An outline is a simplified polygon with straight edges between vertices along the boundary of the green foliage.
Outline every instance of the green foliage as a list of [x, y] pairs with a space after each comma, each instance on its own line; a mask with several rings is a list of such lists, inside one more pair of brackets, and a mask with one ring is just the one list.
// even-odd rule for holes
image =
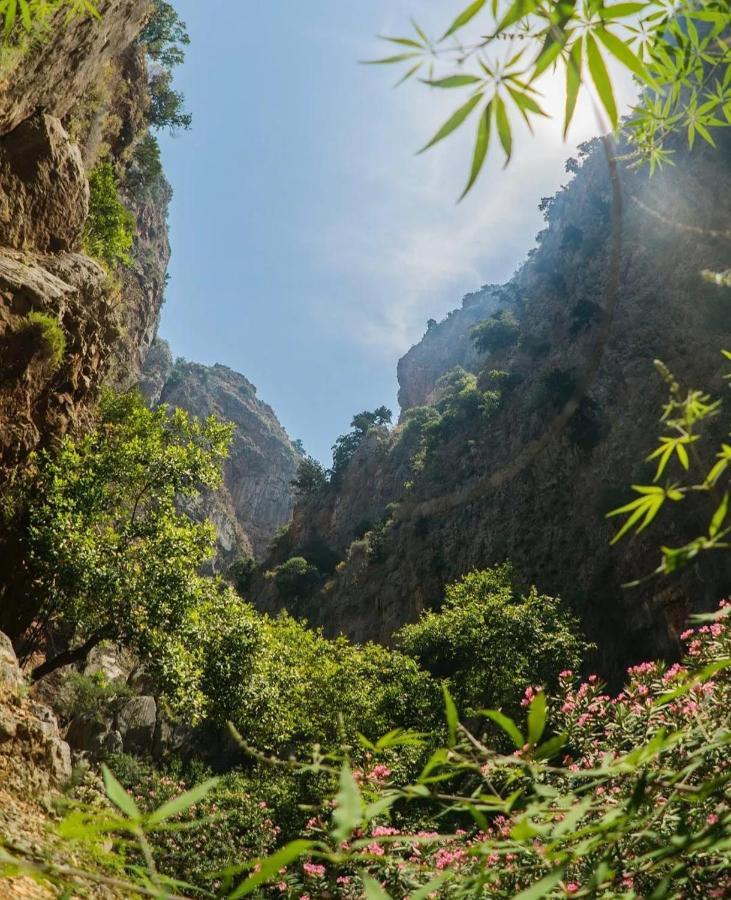
[[304, 557], [299, 556], [291, 558], [277, 568], [275, 574], [275, 582], [280, 596], [285, 599], [292, 599], [310, 596], [317, 586], [320, 579], [320, 574], [317, 567], [308, 562]]
[[88, 0], [0, 0], [0, 20], [3, 25], [3, 42], [15, 40], [18, 31], [31, 32], [48, 21], [57, 11], [66, 9], [68, 18], [80, 15], [88, 15], [99, 19], [99, 13], [95, 4]]
[[163, 69], [152, 74], [149, 82], [150, 104], [150, 125], [158, 130], [166, 128], [173, 134], [180, 129], [189, 130], [192, 124], [192, 116], [184, 110], [185, 99], [183, 95], [172, 87], [173, 76], [170, 70]]
[[423, 72], [422, 82], [432, 89], [465, 91], [467, 97], [424, 147], [424, 151], [454, 132], [471, 117], [478, 117], [472, 164], [463, 196], [473, 187], [483, 167], [494, 134], [509, 162], [513, 146], [514, 119], [522, 119], [531, 130], [536, 119], [547, 115], [541, 106], [540, 78], [550, 70], [562, 69], [565, 79], [564, 136], [570, 128], [582, 86], [590, 84], [613, 131], [620, 125], [614, 89], [607, 67], [607, 59], [631, 73], [644, 88], [624, 129], [633, 146], [632, 159], [649, 162], [651, 170], [670, 160], [672, 135], [684, 130], [691, 149], [697, 136], [713, 145], [713, 130], [731, 124], [731, 48], [728, 41], [729, 11], [726, 0], [685, 0], [672, 4], [651, 0], [611, 4], [526, 0], [475, 0], [457, 15], [441, 35], [429, 36], [412, 20], [413, 34], [383, 39], [396, 46], [399, 52], [371, 62], [379, 64], [405, 64], [403, 81]]
[[[685, 501], [692, 495], [706, 500], [708, 525], [707, 531], [680, 547], [662, 546], [661, 560], [654, 574], [666, 576], [693, 561], [700, 553], [711, 550], [728, 550], [731, 527], [728, 523], [730, 482], [728, 472], [731, 461], [731, 446], [723, 442], [711, 462], [699, 450], [704, 436], [703, 427], [723, 411], [722, 404], [700, 390], [683, 388], [662, 362], [656, 360], [654, 364], [669, 388], [669, 398], [664, 408], [661, 420], [668, 433], [660, 437], [659, 446], [648, 455], [647, 461], [655, 464], [655, 476], [651, 485], [634, 484], [635, 499], [608, 513], [609, 517], [625, 515], [625, 520], [613, 539], [614, 544], [629, 532], [640, 533], [651, 524], [670, 501], [675, 504]], [[723, 350], [724, 357], [731, 361], [731, 353]]]
[[37, 457], [32, 485], [28, 488], [28, 528], [22, 540], [32, 594], [43, 601], [37, 616], [62, 626], [80, 641], [110, 638], [133, 648], [142, 656], [161, 662], [164, 647], [189, 610], [199, 603], [202, 589], [197, 567], [213, 552], [213, 533], [211, 525], [195, 523], [176, 507], [176, 497], [195, 498], [203, 488], [214, 488], [220, 484], [222, 462], [226, 455], [232, 428], [211, 418], [201, 423], [181, 410], [147, 409], [137, 393], [122, 395], [107, 394], [103, 397], [97, 428], [79, 439], [65, 438], [57, 452], [42, 451]]
[[151, 14], [140, 36], [139, 40], [150, 58], [165, 68], [170, 69], [182, 63], [185, 58], [185, 47], [190, 44], [190, 37], [187, 32], [185, 23], [181, 20], [173, 6], [165, 0], [153, 0]]
[[602, 318], [602, 310], [600, 306], [592, 301], [582, 297], [571, 309], [571, 317], [570, 334], [573, 340], [580, 334], [598, 324]]
[[577, 667], [587, 646], [579, 635], [577, 622], [557, 599], [539, 595], [535, 589], [523, 596], [513, 588], [513, 572], [508, 566], [471, 573], [447, 588], [444, 603], [439, 612], [426, 612], [417, 623], [403, 627], [394, 638], [396, 646], [436, 677], [445, 680], [459, 707], [470, 714], [475, 710], [487, 707], [514, 708], [525, 685], [535, 683], [556, 686], [560, 670]]
[[328, 478], [326, 470], [319, 461], [310, 456], [305, 456], [300, 460], [296, 476], [291, 483], [297, 497], [303, 498], [316, 495], [322, 491], [328, 484]]
[[509, 349], [519, 342], [520, 328], [518, 321], [510, 311], [499, 310], [487, 319], [470, 328], [470, 337], [475, 347], [479, 353], [496, 352], [502, 350]]
[[333, 454], [333, 462], [331, 472], [331, 481], [338, 482], [356, 451], [371, 428], [384, 426], [390, 424], [392, 419], [392, 411], [382, 405], [373, 411], [364, 411], [354, 416], [351, 422], [352, 431], [338, 438], [332, 448]]
[[40, 347], [41, 354], [52, 372], [57, 371], [63, 360], [66, 348], [66, 340], [65, 335], [56, 317], [39, 311], [32, 311], [26, 317], [21, 326], [26, 333], [32, 333]]
[[120, 265], [130, 265], [129, 252], [132, 247], [135, 227], [133, 216], [124, 206], [119, 198], [118, 186], [112, 163], [104, 160], [96, 166], [89, 176], [90, 197], [89, 214], [84, 230], [83, 243], [86, 251], [112, 269]]
[[250, 556], [246, 556], [238, 559], [231, 564], [226, 572], [226, 580], [230, 582], [240, 596], [244, 596], [247, 592], [250, 586], [252, 578], [256, 569], [256, 560]]
[[163, 168], [161, 159], [159, 142], [156, 137], [148, 132], [138, 143], [135, 147], [131, 162], [126, 175], [126, 182], [133, 191], [140, 192], [150, 191], [157, 185], [163, 176]]
[[59, 690], [54, 699], [54, 708], [67, 722], [74, 718], [81, 718], [101, 724], [110, 720], [133, 695], [131, 688], [122, 680], [110, 681], [101, 671], [88, 676], [71, 670], [65, 676]]

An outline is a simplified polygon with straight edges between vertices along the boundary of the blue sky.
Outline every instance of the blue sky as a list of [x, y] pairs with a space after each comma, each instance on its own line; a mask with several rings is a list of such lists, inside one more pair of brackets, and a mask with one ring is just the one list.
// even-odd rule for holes
[[[580, 105], [576, 126], [564, 145], [557, 122], [542, 124], [534, 138], [519, 129], [518, 150], [505, 173], [498, 155], [491, 156], [476, 190], [457, 206], [470, 156], [471, 127], [421, 157], [414, 154], [456, 104], [413, 82], [393, 91], [396, 70], [358, 65], [358, 60], [381, 54], [377, 33], [402, 33], [412, 12], [428, 30], [445, 27], [445, 4], [436, 0], [316, 0], [307, 4], [286, 0], [175, 0], [193, 40], [176, 80], [193, 115], [193, 130], [175, 137], [161, 136], [166, 171], [174, 189], [170, 219], [173, 254], [160, 331], [176, 355], [207, 364], [222, 362], [248, 376], [294, 438], [302, 438], [308, 451], [329, 463], [331, 445], [357, 411], [386, 403], [396, 411], [396, 361], [423, 334], [427, 318], [442, 318], [470, 289], [507, 279], [521, 262], [542, 224], [537, 203], [567, 180], [562, 164], [577, 144], [598, 130], [589, 102]], [[545, 104], [554, 109], [560, 102], [560, 86], [548, 80]]]

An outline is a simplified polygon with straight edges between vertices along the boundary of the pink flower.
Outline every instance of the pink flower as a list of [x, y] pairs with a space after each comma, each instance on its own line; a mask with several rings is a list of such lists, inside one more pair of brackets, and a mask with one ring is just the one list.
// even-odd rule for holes
[[574, 882], [570, 882], [566, 884], [566, 894], [574, 894], [580, 890], [580, 885]]
[[311, 863], [303, 863], [303, 870], [305, 874], [311, 877], [323, 877], [325, 873], [325, 866], [323, 865]]
[[681, 633], [680, 638], [681, 640], [685, 641], [689, 639], [694, 633], [694, 629], [691, 628], [686, 630]]
[[384, 780], [391, 776], [391, 771], [386, 765], [382, 764], [377, 764], [373, 769], [371, 773], [372, 777], [378, 780]]
[[718, 823], [719, 819], [718, 815], [714, 814], [709, 814], [706, 819], [707, 824], [712, 826]]
[[376, 842], [374, 842], [367, 846], [367, 850], [371, 855], [378, 856], [383, 856], [385, 852], [382, 846]]
[[336, 883], [345, 885], [349, 884], [351, 880], [351, 876], [347, 876], [341, 875], [336, 878]]

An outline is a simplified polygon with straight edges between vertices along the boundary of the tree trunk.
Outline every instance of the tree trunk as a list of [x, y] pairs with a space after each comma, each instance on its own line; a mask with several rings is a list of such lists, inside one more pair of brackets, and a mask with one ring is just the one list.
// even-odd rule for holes
[[36, 682], [61, 667], [84, 661], [92, 649], [103, 640], [111, 635], [111, 630], [110, 626], [105, 626], [89, 637], [83, 644], [76, 648], [63, 651], [35, 668], [31, 674], [31, 682]]

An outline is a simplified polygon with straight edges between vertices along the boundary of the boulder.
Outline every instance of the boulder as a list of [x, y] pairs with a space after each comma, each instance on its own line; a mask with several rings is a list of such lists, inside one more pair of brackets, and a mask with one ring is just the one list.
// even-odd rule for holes
[[4, 633], [0, 632], [0, 694], [9, 690], [15, 694], [23, 682], [23, 677], [18, 665], [18, 663], [11, 640]]
[[151, 696], [139, 696], [133, 698], [126, 703], [117, 716], [117, 729], [121, 736], [124, 752], [143, 753], [152, 751], [157, 719], [157, 705], [155, 699]]
[[62, 784], [68, 781], [72, 775], [72, 771], [71, 752], [68, 743], [57, 737], [53, 737], [47, 741], [45, 746], [46, 762], [48, 769], [50, 773], [57, 783]]
[[89, 209], [89, 188], [79, 148], [71, 142], [60, 121], [54, 117], [38, 113], [20, 124], [17, 128], [0, 139], [0, 245], [16, 249], [30, 249], [53, 253], [78, 250]]

